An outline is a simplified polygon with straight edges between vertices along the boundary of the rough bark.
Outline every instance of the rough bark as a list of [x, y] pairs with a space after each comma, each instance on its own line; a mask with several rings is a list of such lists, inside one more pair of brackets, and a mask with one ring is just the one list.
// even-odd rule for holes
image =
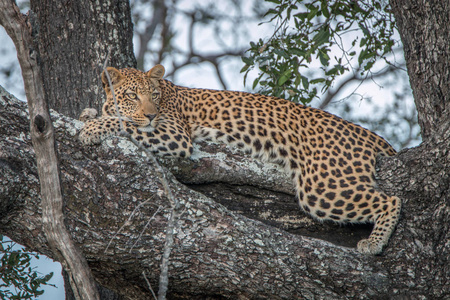
[[450, 65], [449, 61], [450, 45], [449, 41], [450, 35], [450, 2], [437, 0], [428, 1], [406, 0], [390, 0], [402, 41], [411, 85], [415, 101], [419, 114], [419, 121], [423, 140], [438, 138], [450, 130], [450, 124], [449, 120], [450, 110]]
[[[321, 298], [329, 299], [356, 298], [362, 299], [414, 297], [441, 298], [450, 297], [449, 272], [450, 211], [448, 207], [449, 191], [450, 158], [448, 150], [442, 151], [450, 141], [448, 136], [434, 152], [426, 145], [403, 152], [398, 157], [380, 160], [380, 184], [390, 192], [394, 192], [406, 200], [400, 224], [382, 256], [367, 256], [357, 253], [355, 249], [296, 234], [252, 220], [239, 214], [246, 206], [248, 214], [263, 218], [269, 216], [267, 223], [274, 224], [272, 217], [282, 225], [287, 218], [270, 215], [270, 211], [261, 212], [261, 202], [270, 202], [289, 217], [299, 212], [290, 193], [291, 187], [281, 185], [287, 179], [277, 175], [277, 168], [268, 166], [217, 145], [203, 144], [192, 160], [168, 160], [164, 163], [182, 180], [189, 178], [190, 187], [198, 186], [223, 200], [224, 206], [170, 178], [172, 188], [182, 205], [169, 272], [170, 276], [169, 298], [185, 297], [202, 299], [209, 297], [264, 299]], [[61, 171], [65, 193], [67, 197], [65, 210], [67, 225], [73, 238], [82, 249], [98, 282], [130, 299], [141, 299], [151, 297], [143, 273], [155, 290], [159, 274], [159, 263], [163, 249], [169, 206], [160, 184], [140, 153], [133, 151], [131, 143], [119, 138], [109, 139], [98, 148], [83, 148], [76, 139], [76, 130], [82, 127], [80, 123], [53, 113], [61, 159]], [[27, 127], [26, 112], [22, 104], [1, 96], [0, 101], [0, 135], [6, 137], [0, 141], [0, 161], [3, 171], [0, 177], [1, 220], [0, 231], [31, 248], [47, 255], [51, 255], [41, 231], [37, 176]], [[319, 224], [309, 219], [306, 223], [312, 223], [337, 236], [339, 227], [330, 224]], [[297, 217], [298, 222], [291, 223], [301, 227], [302, 217]], [[250, 170], [248, 177], [242, 176], [244, 168]], [[228, 187], [218, 193], [217, 184]], [[227, 202], [236, 212], [226, 208]]]
[[77, 117], [84, 107], [92, 107], [100, 111], [104, 96], [100, 78], [103, 64], [109, 50], [111, 50], [111, 56], [110, 65], [116, 67], [136, 67], [136, 61], [133, 54], [132, 35], [133, 29], [129, 1], [123, 0], [93, 1], [88, 0], [64, 1], [41, 0], [37, 1], [32, 0], [31, 5], [35, 40], [40, 56], [40, 65], [44, 80], [46, 95], [51, 108], [72, 117]]

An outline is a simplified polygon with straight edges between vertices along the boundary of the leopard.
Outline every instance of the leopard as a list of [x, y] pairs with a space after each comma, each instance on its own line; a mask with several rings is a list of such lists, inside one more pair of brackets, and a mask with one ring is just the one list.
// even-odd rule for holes
[[131, 68], [117, 69], [109, 66], [102, 74], [101, 78], [106, 95], [101, 117], [87, 120], [79, 135], [79, 139], [85, 146], [98, 144], [107, 137], [119, 135], [122, 131], [126, 132], [143, 147], [158, 155], [182, 158], [189, 158], [193, 152], [193, 143], [205, 140], [223, 143], [241, 150], [262, 161], [278, 164], [292, 178], [300, 208], [318, 221], [332, 221], [340, 224], [373, 223], [373, 228], [368, 238], [357, 242], [357, 251], [364, 254], [379, 255], [387, 244], [398, 222], [402, 201], [396, 196], [389, 196], [377, 187], [375, 163], [378, 156], [392, 156], [397, 153], [386, 140], [369, 130], [322, 110], [271, 96], [238, 91], [228, 91], [183, 87], [164, 79], [165, 69], [162, 65], [157, 65], [146, 72]]

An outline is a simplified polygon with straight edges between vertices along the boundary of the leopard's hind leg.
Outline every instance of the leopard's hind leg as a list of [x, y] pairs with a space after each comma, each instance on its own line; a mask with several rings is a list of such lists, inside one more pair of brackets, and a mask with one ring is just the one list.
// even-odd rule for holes
[[381, 197], [383, 199], [380, 204], [380, 212], [373, 217], [374, 227], [368, 239], [361, 240], [357, 246], [357, 250], [362, 253], [371, 254], [379, 254], [387, 243], [394, 230], [399, 218], [401, 207], [401, 201], [398, 197], [394, 196], [386, 196], [382, 193], [377, 192]]
[[303, 210], [310, 214], [318, 220], [329, 220], [341, 223], [363, 223], [370, 222], [375, 224], [373, 230], [368, 239], [361, 240], [357, 246], [358, 251], [362, 253], [373, 254], [379, 254], [387, 243], [398, 221], [401, 207], [401, 202], [399, 198], [394, 196], [390, 197], [375, 188], [372, 182], [368, 180], [369, 176], [362, 176], [363, 182], [354, 176], [350, 176], [352, 180], [345, 179], [341, 176], [341, 180], [337, 180], [329, 176], [326, 181], [320, 180], [321, 177], [306, 167], [304, 171], [300, 172], [293, 172], [293, 177], [295, 181], [298, 194], [299, 203]]

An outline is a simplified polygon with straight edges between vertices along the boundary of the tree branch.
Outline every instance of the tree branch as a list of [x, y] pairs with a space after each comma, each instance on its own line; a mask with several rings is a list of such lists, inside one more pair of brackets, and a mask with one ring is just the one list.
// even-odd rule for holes
[[[161, 0], [156, 0], [158, 1], [154, 1], [153, 8], [154, 8], [152, 17], [150, 18], [151, 22], [147, 24], [143, 32], [137, 32], [138, 37], [140, 42], [137, 57], [136, 56], [137, 64], [137, 69], [144, 69], [144, 60], [145, 54], [148, 50], [148, 44], [153, 37], [156, 29], [158, 25], [165, 26], [165, 18], [167, 14], [167, 8], [165, 3]], [[136, 25], [140, 21], [137, 13], [135, 17], [136, 19]], [[161, 47], [162, 51], [165, 47]], [[161, 59], [161, 51], [159, 55]]]
[[391, 65], [380, 71], [375, 74], [371, 74], [371, 76], [361, 77], [359, 73], [361, 69], [361, 66], [359, 66], [353, 70], [353, 72], [342, 81], [338, 83], [337, 87], [332, 90], [328, 90], [320, 104], [318, 108], [321, 109], [325, 109], [340, 91], [344, 88], [349, 84], [355, 81], [360, 81], [360, 85], [366, 80], [373, 80], [377, 78], [381, 78], [387, 74], [395, 71], [399, 69], [399, 66], [395, 67]]
[[[335, 237], [343, 229], [352, 231], [340, 238], [348, 241], [358, 226], [342, 227], [331, 224], [320, 224], [306, 217], [287, 215], [276, 215], [272, 209], [261, 206], [271, 202], [278, 209], [300, 214], [292, 196], [288, 202], [282, 202], [282, 194], [272, 191], [290, 188], [277, 186], [289, 180], [278, 175], [276, 168], [263, 164], [221, 146], [203, 143], [200, 148], [196, 147], [192, 159], [161, 160], [181, 180], [189, 178], [190, 186], [200, 190], [210, 183], [219, 200], [228, 205], [233, 211], [179, 183], [169, 173], [168, 180], [184, 211], [175, 230], [168, 298], [186, 297], [191, 298], [218, 295], [235, 299], [241, 297], [265, 299], [298, 298], [377, 298], [407, 295], [411, 297], [445, 298], [450, 292], [447, 282], [449, 247], [450, 213], [445, 203], [449, 196], [449, 163], [443, 152], [430, 151], [429, 145], [400, 153], [398, 157], [381, 159], [380, 184], [388, 192], [398, 194], [405, 202], [400, 223], [383, 255], [375, 257], [359, 254], [354, 248], [357, 238], [350, 249], [321, 240], [290, 233], [242, 216], [250, 210], [257, 220], [269, 215], [264, 221], [268, 224], [290, 224], [299, 227], [304, 219], [306, 233], [322, 229]], [[99, 283], [129, 298], [145, 299], [152, 297], [143, 270], [151, 286], [158, 286], [160, 270], [159, 262], [164, 250], [165, 230], [170, 212], [170, 206], [158, 177], [132, 144], [121, 138], [108, 139], [99, 147], [84, 148], [76, 139], [76, 132], [83, 127], [81, 123], [56, 113], [52, 114], [61, 156], [61, 170], [63, 187], [70, 199], [65, 206], [66, 220], [69, 231], [86, 256]], [[48, 254], [49, 250], [43, 238], [32, 149], [26, 124], [25, 106], [0, 94], [0, 136], [8, 137], [0, 140], [0, 163], [4, 171], [0, 175], [0, 221], [0, 232], [41, 253]], [[428, 163], [434, 156], [432, 169], [419, 158], [426, 154]], [[434, 174], [429, 182], [426, 177]]]

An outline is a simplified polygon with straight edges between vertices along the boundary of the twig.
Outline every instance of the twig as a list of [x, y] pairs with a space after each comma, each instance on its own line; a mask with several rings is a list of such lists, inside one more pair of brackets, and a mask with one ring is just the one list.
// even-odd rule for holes
[[[120, 135], [128, 138], [132, 142], [141, 150], [145, 152], [147, 157], [155, 167], [156, 173], [163, 186], [166, 195], [171, 205], [171, 210], [166, 229], [166, 237], [163, 254], [160, 266], [161, 272], [159, 281], [158, 300], [166, 299], [166, 297], [168, 286], [168, 272], [169, 258], [173, 247], [174, 237], [174, 230], [176, 218], [176, 211], [179, 210], [179, 203], [174, 196], [170, 188], [165, 171], [160, 165], [152, 153], [148, 149], [144, 147], [126, 131], [124, 129], [122, 117], [119, 111], [111, 79], [106, 68], [107, 60], [105, 60], [104, 67], [103, 69], [105, 73], [111, 91], [120, 125]], [[106, 59], [109, 59], [110, 49], [109, 51]]]
[[149, 220], [141, 231], [141, 232], [137, 239], [134, 243], [130, 249], [131, 250], [129, 252], [130, 254], [134, 247], [141, 238], [143, 233], [150, 223], [154, 220], [156, 215], [162, 210], [162, 207], [160, 205], [158, 208]]
[[145, 273], [145, 271], [142, 271], [142, 274], [152, 294], [154, 299], [157, 299], [156, 295], [153, 290], [151, 285]]
[[117, 116], [119, 120], [120, 132], [124, 131], [123, 123], [121, 115], [119, 111], [119, 110], [112, 82], [108, 71], [106, 67], [109, 60], [110, 55], [111, 51], [111, 48], [109, 48], [103, 67], [103, 71], [105, 72], [106, 77], [108, 81], [108, 85], [109, 85], [114, 102], [117, 115]]
[[[104, 253], [106, 253], [110, 245], [115, 238], [122, 230], [126, 225], [130, 224], [130, 222], [132, 218], [140, 207], [144, 205], [152, 199], [154, 198], [152, 197], [141, 203], [137, 206], [135, 208], [127, 220], [119, 229], [110, 240], [108, 243], [107, 247], [105, 248]], [[161, 208], [158, 208], [157, 213], [158, 211]]]

